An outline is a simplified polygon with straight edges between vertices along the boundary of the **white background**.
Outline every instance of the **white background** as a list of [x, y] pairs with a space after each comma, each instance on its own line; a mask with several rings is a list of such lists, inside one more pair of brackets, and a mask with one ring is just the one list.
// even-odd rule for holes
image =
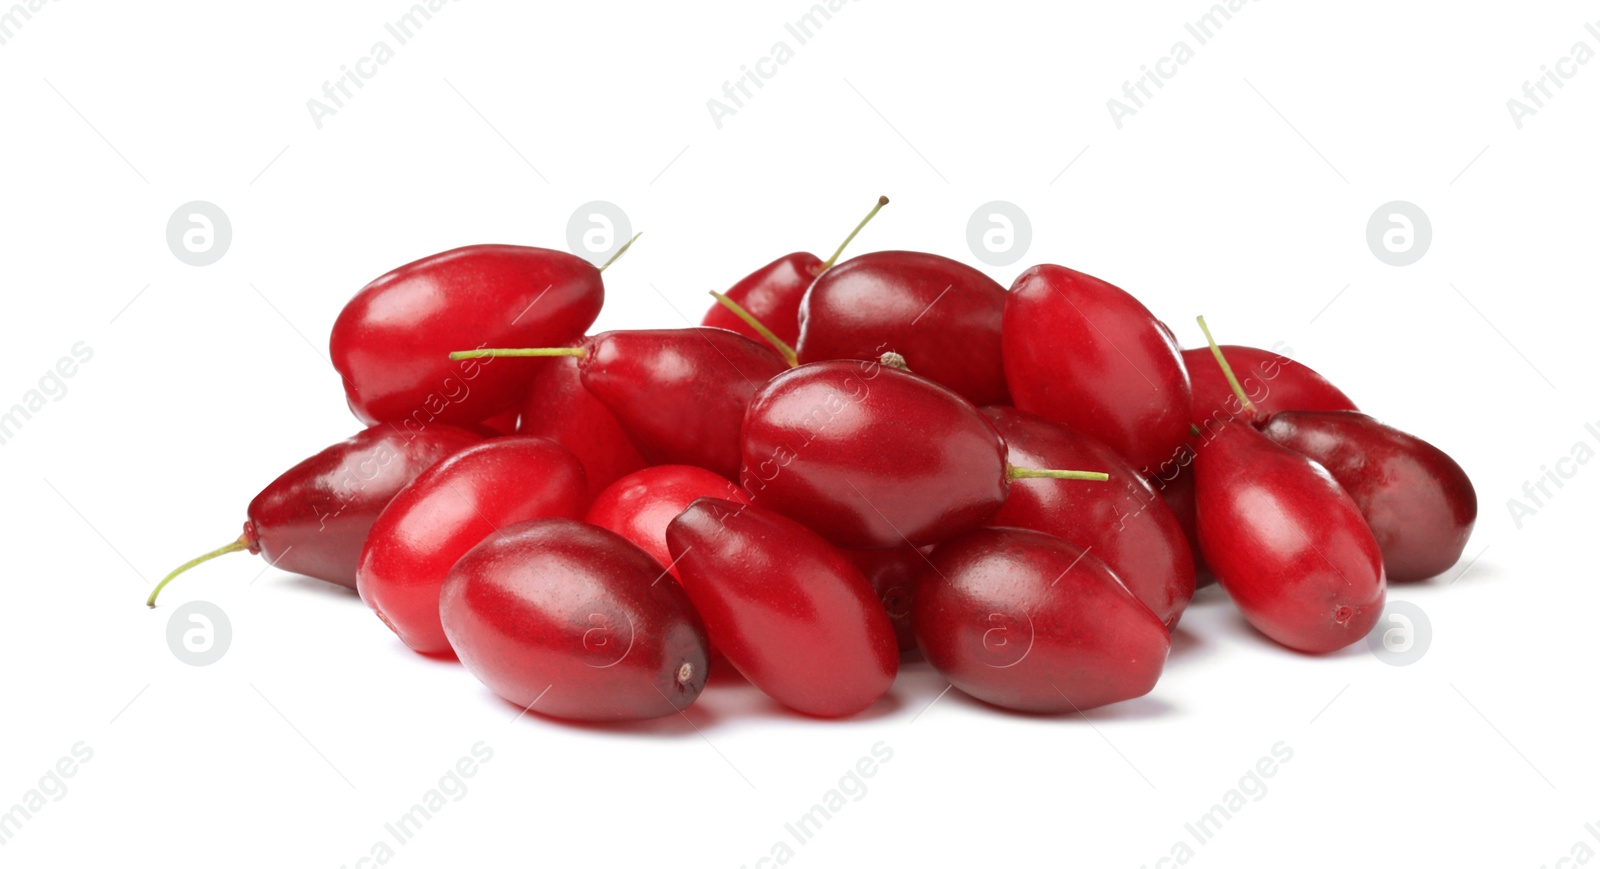
[[[480, 740], [494, 755], [390, 865], [753, 865], [787, 840], [794, 865], [1152, 865], [1185, 840], [1194, 866], [1549, 865], [1600, 842], [1583, 827], [1600, 819], [1593, 731], [1594, 518], [1600, 470], [1584, 466], [1518, 528], [1505, 503], [1570, 451], [1600, 414], [1593, 395], [1598, 63], [1589, 63], [1518, 130], [1505, 103], [1591, 32], [1600, 4], [1249, 3], [1203, 48], [1182, 27], [1206, 12], [1204, 0], [1131, 4], [849, 3], [804, 47], [783, 29], [807, 3], [450, 4], [319, 131], [305, 103], [380, 40], [406, 3], [48, 3], [0, 46], [1, 409], [20, 399], [79, 340], [95, 355], [0, 451], [6, 591], [0, 612], [1, 810], [82, 740], [94, 756], [0, 851], [5, 865], [77, 865], [144, 858], [170, 865], [356, 865], [395, 820]], [[921, 664], [909, 666], [889, 697], [857, 720], [829, 724], [788, 715], [740, 683], [713, 685], [686, 716], [627, 728], [578, 728], [516, 713], [458, 667], [413, 656], [352, 595], [236, 555], [184, 577], [152, 613], [141, 600], [172, 565], [234, 537], [252, 494], [289, 464], [356, 429], [325, 356], [327, 330], [349, 294], [393, 265], [461, 244], [493, 241], [564, 247], [568, 216], [590, 199], [618, 203], [645, 236], [607, 276], [608, 302], [597, 328], [681, 325], [745, 272], [796, 248], [826, 254], [880, 192], [894, 200], [853, 249], [923, 248], [972, 262], [964, 227], [979, 203], [1013, 201], [1032, 218], [1033, 246], [1019, 264], [988, 271], [1006, 284], [1030, 262], [1062, 262], [1134, 291], [1192, 347], [1202, 312], [1225, 343], [1286, 344], [1377, 416], [1443, 446], [1473, 475], [1483, 514], [1462, 564], [1434, 582], [1391, 590], [1428, 614], [1432, 645], [1415, 665], [1390, 667], [1360, 645], [1321, 659], [1293, 654], [1253, 634], [1216, 590], [1201, 595], [1178, 629], [1166, 675], [1149, 697], [1073, 718], [1018, 718], [966, 700]], [[232, 617], [233, 646], [218, 664], [190, 668], [166, 648], [168, 614], [195, 597], [214, 601]], [[1381, 264], [1364, 241], [1369, 215], [1400, 198], [1432, 217], [1432, 249], [1409, 268]], [[208, 268], [179, 263], [163, 236], [174, 209], [198, 198], [231, 216], [233, 246]], [[784, 831], [881, 741], [894, 755], [804, 846]], [[1294, 756], [1204, 845], [1185, 831], [1281, 741]], [[1105, 103], [1182, 38], [1197, 53], [1120, 131]], [[796, 55], [718, 130], [705, 103], [782, 39]]]

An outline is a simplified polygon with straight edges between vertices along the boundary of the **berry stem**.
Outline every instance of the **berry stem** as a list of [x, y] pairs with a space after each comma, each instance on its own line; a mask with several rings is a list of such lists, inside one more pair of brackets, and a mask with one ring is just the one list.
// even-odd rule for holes
[[882, 353], [878, 360], [879, 364], [905, 372], [912, 373], [903, 355], [893, 351]]
[[597, 269], [602, 272], [623, 255], [642, 233], [642, 231], [635, 234], [608, 258], [608, 260]]
[[1248, 416], [1253, 418], [1256, 414], [1256, 408], [1249, 400], [1236, 376], [1217, 343], [1214, 339], [1202, 315], [1196, 318], [1198, 323], [1208, 342], [1211, 352], [1218, 363], [1229, 385], [1241, 403], [1242, 411]]
[[251, 546], [247, 535], [242, 535], [237, 539], [224, 546], [190, 560], [171, 572], [156, 585], [147, 599], [147, 607], [155, 608], [157, 598], [163, 588], [179, 575], [203, 563], [226, 554], [247, 549]]
[[1025, 479], [1037, 479], [1044, 478], [1089, 481], [1109, 481], [1108, 473], [1073, 470], [1037, 469], [1016, 467], [1007, 464], [1007, 477], [1012, 480]]
[[584, 347], [554, 347], [550, 348], [495, 348], [453, 352], [448, 355], [451, 360], [482, 358], [523, 357], [584, 357], [588, 353]]
[[785, 360], [791, 368], [799, 365], [796, 351], [774, 333], [741, 305], [724, 294], [714, 291], [709, 291], [716, 301], [752, 328], [768, 342]]
[[845, 249], [865, 226], [890, 200], [885, 196], [880, 196], [874, 206], [843, 241], [828, 260], [824, 261], [818, 273], [834, 266]]

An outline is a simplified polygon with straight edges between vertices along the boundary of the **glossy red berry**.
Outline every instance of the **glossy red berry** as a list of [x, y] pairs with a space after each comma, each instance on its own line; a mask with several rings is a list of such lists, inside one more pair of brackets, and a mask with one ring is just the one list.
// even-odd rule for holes
[[970, 266], [934, 254], [904, 251], [883, 251], [859, 255], [823, 272], [807, 291], [800, 310], [799, 361], [803, 363], [833, 360], [876, 360], [887, 351], [901, 354], [915, 373], [946, 386], [978, 405], [1009, 402], [1001, 351], [1001, 327], [1007, 292], [998, 283]]
[[691, 704], [704, 686], [707, 670], [705, 629], [681, 587], [669, 580], [659, 582], [660, 571], [653, 559], [613, 532], [572, 520], [547, 517], [512, 525], [475, 546], [455, 563], [443, 585], [438, 604], [445, 633], [466, 669], [502, 698], [541, 714], [563, 719], [609, 721], [651, 718], [677, 713]]
[[578, 363], [584, 386], [613, 412], [643, 454], [653, 464], [693, 464], [730, 478], [739, 474], [739, 430], [750, 396], [771, 378], [790, 368], [780, 357], [762, 343], [725, 330], [700, 327], [686, 329], [617, 331], [601, 333], [584, 341], [585, 356]]
[[911, 619], [920, 648], [936, 670], [964, 693], [1003, 708], [1040, 713], [1072, 713], [1148, 694], [1158, 679], [1170, 649], [1168, 632], [1156, 615], [1131, 595], [1104, 564], [1080, 548], [1044, 532], [1011, 528], [985, 528], [968, 532], [933, 549], [932, 566], [916, 588]]
[[1104, 483], [1069, 485], [1050, 479], [1012, 481], [1007, 501], [988, 524], [1034, 529], [1057, 536], [1088, 551], [1106, 565], [1170, 629], [1188, 605], [1195, 589], [1194, 561], [1181, 525], [1151, 484], [1114, 451], [1090, 437], [1010, 407], [993, 407], [982, 410], [998, 428], [1008, 447], [1008, 461], [1016, 467], [1091, 468], [1107, 472], [1112, 479]]
[[412, 650], [436, 655], [451, 651], [439, 616], [439, 590], [452, 565], [468, 550], [503, 527], [529, 519], [549, 517], [580, 518], [587, 504], [587, 488], [581, 465], [572, 453], [553, 440], [519, 436], [493, 439], [460, 452], [429, 469], [395, 497], [375, 522], [361, 555], [356, 586], [363, 600]]
[[[1238, 345], [1222, 345], [1220, 349], [1231, 366], [1258, 415], [1284, 410], [1355, 410], [1356, 406], [1343, 392], [1310, 367], [1273, 351]], [[1202, 424], [1209, 419], [1219, 420], [1242, 414], [1241, 404], [1209, 347], [1181, 351], [1183, 361], [1191, 382], [1192, 396], [1191, 422]]]
[[750, 682], [783, 705], [816, 717], [844, 717], [864, 710], [888, 691], [898, 670], [898, 651], [893, 629], [876, 595], [860, 572], [840, 552], [806, 527], [766, 509], [705, 497], [694, 502], [668, 526], [667, 540], [685, 589], [704, 620], [711, 641]]
[[919, 548], [903, 545], [896, 548], [868, 550], [841, 550], [865, 577], [882, 604], [893, 628], [901, 654], [916, 649], [915, 637], [911, 627], [910, 610], [913, 592], [922, 573], [928, 569], [927, 553], [931, 551], [931, 547]]
[[1208, 441], [1198, 446], [1194, 464], [1199, 539], [1206, 561], [1252, 626], [1284, 646], [1310, 653], [1330, 652], [1362, 640], [1382, 614], [1386, 587], [1381, 551], [1357, 506], [1321, 464], [1273, 442], [1240, 419], [1210, 428]]
[[583, 465], [591, 497], [621, 477], [647, 467], [649, 463], [640, 453], [612, 412], [581, 383], [578, 360], [570, 356], [539, 361], [503, 360], [500, 364], [525, 367], [527, 381], [527, 393], [522, 405], [518, 430], [520, 434], [551, 438], [571, 450]]
[[417, 430], [388, 425], [374, 425], [348, 439], [332, 445], [290, 468], [265, 487], [249, 504], [242, 534], [234, 543], [192, 561], [167, 576], [151, 593], [148, 602], [152, 607], [161, 589], [184, 570], [218, 555], [241, 550], [264, 555], [268, 563], [283, 570], [354, 588], [360, 554], [370, 529], [388, 502], [417, 476], [443, 458], [483, 440], [479, 434], [442, 423]]
[[643, 469], [621, 478], [601, 492], [589, 507], [585, 521], [621, 535], [657, 560], [663, 569], [677, 575], [666, 540], [666, 530], [671, 521], [698, 498], [709, 497], [746, 504], [744, 492], [728, 479], [701, 468], [684, 465], [662, 465]]
[[475, 423], [506, 410], [518, 401], [526, 374], [522, 367], [491, 359], [450, 360], [451, 351], [479, 347], [564, 345], [580, 337], [597, 316], [604, 298], [600, 271], [588, 262], [562, 251], [507, 245], [477, 245], [444, 252], [404, 265], [366, 285], [342, 310], [332, 330], [329, 354], [342, 377], [350, 409], [363, 421], [426, 425], [437, 422]]
[[1061, 266], [1041, 265], [1028, 269], [1014, 282], [1005, 302], [1004, 333], [1005, 372], [1015, 406], [1084, 433], [1110, 446], [1139, 471], [1149, 473], [1171, 458], [1187, 439], [1192, 392], [1179, 350], [1170, 333], [1136, 298], [1108, 282]]
[[1310, 458], [1325, 468], [1353, 499], [1382, 551], [1384, 568], [1389, 582], [1417, 581], [1441, 574], [1460, 559], [1477, 518], [1477, 499], [1473, 485], [1463, 469], [1443, 451], [1426, 442], [1355, 411], [1283, 411], [1265, 416], [1258, 427], [1272, 441]]
[[869, 548], [932, 544], [985, 522], [1004, 504], [1008, 488], [1005, 444], [987, 419], [959, 395], [929, 380], [873, 362], [836, 361], [802, 365], [771, 380], [752, 397], [743, 430], [743, 484], [756, 503], [795, 518], [842, 547]]
[[[824, 267], [824, 262], [813, 254], [801, 252], [784, 255], [742, 279], [724, 294], [759, 321], [781, 340], [792, 347], [799, 340], [799, 306], [807, 289]], [[722, 304], [714, 302], [701, 321], [703, 326], [721, 328], [740, 333], [754, 340], [765, 341], [764, 337], [753, 327]]]

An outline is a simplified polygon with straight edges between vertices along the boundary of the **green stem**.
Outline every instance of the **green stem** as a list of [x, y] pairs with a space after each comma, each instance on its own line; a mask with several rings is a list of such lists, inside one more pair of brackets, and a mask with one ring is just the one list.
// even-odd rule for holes
[[496, 348], [465, 351], [456, 351], [449, 354], [451, 360], [482, 358], [523, 357], [584, 357], [588, 351], [582, 347], [554, 347], [552, 348]]
[[889, 199], [885, 196], [880, 196], [877, 202], [868, 214], [858, 224], [839, 246], [830, 258], [824, 262], [818, 273], [834, 266], [845, 249], [870, 220], [875, 216], [882, 207], [889, 203]]
[[752, 328], [760, 335], [784, 358], [791, 368], [799, 365], [796, 351], [774, 333], [741, 305], [724, 294], [710, 290], [716, 301]]
[[1090, 481], [1109, 481], [1109, 474], [1102, 472], [1097, 472], [1070, 470], [1020, 468], [1007, 464], [1007, 475], [1010, 480], [1043, 478]]
[[1198, 323], [1208, 342], [1211, 352], [1221, 368], [1224, 375], [1231, 388], [1241, 403], [1242, 411], [1249, 417], [1254, 417], [1256, 412], [1254, 405], [1250, 402], [1227, 360], [1210, 332], [1203, 315], [1196, 318]]
[[251, 546], [246, 535], [241, 535], [238, 539], [224, 546], [188, 561], [170, 573], [157, 584], [147, 599], [147, 607], [155, 608], [157, 598], [162, 589], [175, 578], [185, 572], [203, 563], [226, 554], [247, 549]]
[[623, 245], [616, 251], [611, 256], [606, 262], [599, 267], [598, 271], [602, 272], [619, 258], [626, 252], [642, 233], [642, 231], [635, 234]]

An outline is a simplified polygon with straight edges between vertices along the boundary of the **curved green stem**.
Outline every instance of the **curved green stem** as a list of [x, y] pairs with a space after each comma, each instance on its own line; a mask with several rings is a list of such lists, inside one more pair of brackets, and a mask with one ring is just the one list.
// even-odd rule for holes
[[1248, 417], [1254, 417], [1256, 412], [1255, 406], [1251, 403], [1217, 343], [1214, 339], [1202, 315], [1196, 318], [1198, 323], [1208, 342], [1211, 352], [1221, 368], [1224, 375], [1231, 388], [1241, 403], [1242, 410]]
[[1070, 470], [1020, 468], [1007, 464], [1007, 475], [1010, 480], [1044, 478], [1089, 481], [1109, 481], [1109, 474], [1102, 472], [1097, 472]]
[[774, 333], [741, 305], [724, 294], [714, 291], [709, 291], [720, 305], [727, 309], [761, 335], [785, 360], [791, 368], [799, 365], [796, 351]]
[[607, 261], [598, 268], [598, 271], [602, 272], [619, 258], [626, 252], [642, 233], [642, 231], [635, 234], [615, 252], [611, 256]]
[[495, 348], [453, 352], [448, 355], [451, 360], [457, 360], [479, 358], [523, 357], [584, 357], [588, 351], [582, 347], [554, 347], [552, 348]]
[[162, 589], [175, 578], [185, 572], [203, 563], [226, 554], [250, 548], [250, 542], [246, 535], [241, 535], [238, 539], [224, 546], [188, 561], [170, 573], [157, 584], [147, 599], [147, 607], [155, 608], [157, 598]]
[[835, 265], [845, 249], [865, 226], [890, 200], [885, 196], [880, 196], [877, 202], [871, 210], [858, 224], [837, 248], [831, 257], [822, 264], [819, 273]]

